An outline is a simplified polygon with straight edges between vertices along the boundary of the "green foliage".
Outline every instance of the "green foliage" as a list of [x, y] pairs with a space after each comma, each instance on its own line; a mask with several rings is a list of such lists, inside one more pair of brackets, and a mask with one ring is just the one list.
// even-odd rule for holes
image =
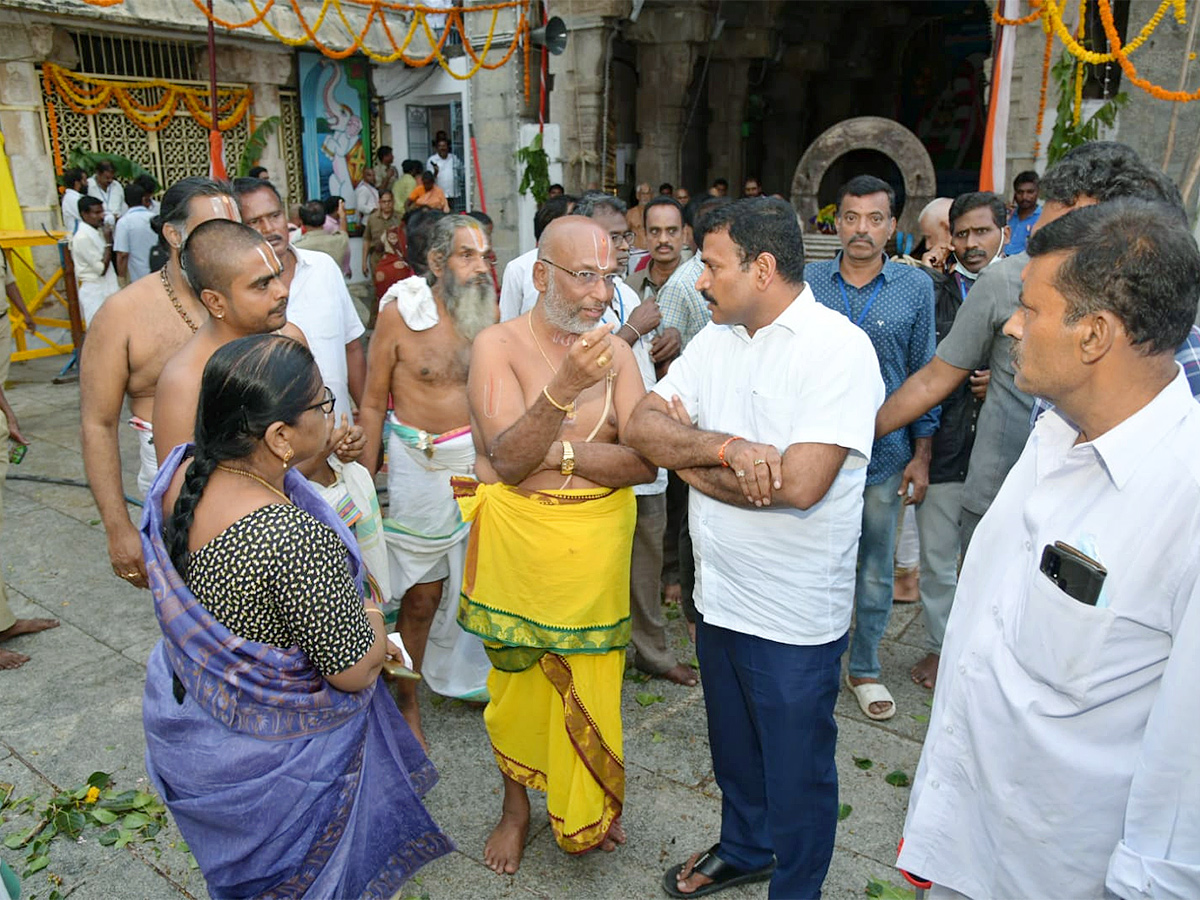
[[896, 886], [888, 882], [884, 882], [874, 879], [870, 879], [866, 887], [865, 892], [867, 896], [879, 900], [913, 900], [915, 894], [913, 890]]
[[664, 696], [643, 691], [635, 694], [635, 700], [640, 706], [645, 707], [661, 702], [665, 700]]
[[136, 162], [120, 154], [90, 151], [82, 145], [76, 145], [69, 151], [66, 163], [66, 168], [77, 167], [82, 169], [89, 174], [94, 173], [98, 163], [102, 161], [111, 162], [115, 169], [117, 179], [123, 182], [128, 182], [144, 173], [149, 174], [147, 170]]
[[[1051, 79], [1058, 89], [1058, 99], [1055, 122], [1046, 148], [1048, 164], [1053, 165], [1069, 151], [1075, 147], [1098, 138], [1101, 126], [1112, 127], [1115, 123], [1118, 112], [1130, 99], [1124, 92], [1115, 95], [1106, 102], [1090, 117], [1085, 120], [1081, 117], [1079, 125], [1074, 124], [1074, 86], [1076, 62], [1073, 56], [1065, 51], [1051, 70]], [[1085, 66], [1085, 78], [1090, 70]]]
[[910, 777], [903, 770], [894, 770], [885, 777], [886, 782], [896, 787], [908, 787], [911, 783]]
[[838, 821], [843, 821], [850, 816], [852, 810], [852, 806], [848, 804], [839, 804], [838, 813]]
[[862, 770], [868, 770], [872, 768], [874, 764], [872, 760], [868, 758], [853, 757], [854, 766]]
[[516, 152], [517, 160], [525, 166], [519, 190], [523, 194], [531, 194], [538, 205], [546, 200], [550, 186], [549, 169], [549, 158], [542, 146], [542, 134], [537, 134], [528, 146], [521, 148]]
[[[5, 818], [32, 815], [36, 821], [31, 827], [22, 827], [5, 835], [0, 843], [9, 850], [24, 850], [25, 867], [20, 877], [26, 878], [49, 867], [51, 843], [60, 835], [72, 840], [80, 840], [89, 832], [101, 832], [95, 837], [100, 845], [120, 848], [129, 844], [153, 840], [166, 823], [166, 807], [153, 793], [136, 790], [116, 791], [110, 774], [98, 771], [92, 773], [84, 784], [72, 791], [63, 791], [55, 795], [43, 807], [32, 795], [12, 800], [13, 785], [0, 784], [0, 810], [6, 814]], [[49, 881], [61, 887], [62, 878], [49, 873]], [[49, 897], [61, 896], [56, 889]]]
[[267, 140], [277, 131], [280, 120], [278, 116], [271, 116], [263, 120], [249, 137], [237, 163], [235, 173], [237, 177], [249, 177], [250, 169], [257, 165], [266, 148]]

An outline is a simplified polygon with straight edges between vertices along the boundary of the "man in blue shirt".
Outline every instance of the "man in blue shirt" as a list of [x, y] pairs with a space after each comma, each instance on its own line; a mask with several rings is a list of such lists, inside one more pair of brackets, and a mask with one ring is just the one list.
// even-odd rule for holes
[[[888, 261], [883, 250], [896, 228], [894, 190], [881, 179], [864, 175], [853, 178], [838, 190], [836, 227], [843, 249], [833, 260], [806, 265], [805, 278], [819, 303], [846, 315], [867, 333], [874, 345], [888, 395], [933, 358], [935, 346], [934, 290], [930, 277], [921, 270]], [[880, 680], [879, 644], [889, 620], [893, 598], [893, 551], [902, 495], [908, 494], [910, 485], [915, 503], [922, 499], [927, 486], [932, 437], [938, 426], [939, 410], [935, 407], [904, 430], [885, 435], [874, 443], [867, 473], [856, 584], [856, 624], [849, 657], [849, 683], [864, 713], [871, 719], [889, 719], [895, 714], [895, 702]]]
[[1031, 170], [1018, 173], [1013, 182], [1015, 207], [1008, 220], [1010, 238], [1004, 249], [1005, 256], [1011, 256], [1024, 252], [1026, 243], [1041, 215], [1041, 206], [1038, 200], [1039, 196], [1040, 180], [1037, 172]]

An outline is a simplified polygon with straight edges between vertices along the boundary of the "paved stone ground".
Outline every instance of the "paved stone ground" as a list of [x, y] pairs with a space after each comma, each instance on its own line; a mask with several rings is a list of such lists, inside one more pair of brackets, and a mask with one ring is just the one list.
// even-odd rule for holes
[[[4, 492], [3, 575], [17, 616], [58, 616], [61, 628], [6, 645], [34, 657], [21, 670], [0, 673], [0, 780], [15, 784], [15, 797], [77, 787], [95, 770], [111, 771], [124, 789], [144, 778], [141, 702], [145, 661], [159, 634], [148, 593], [131, 588], [110, 573], [104, 533], [87, 489], [17, 480], [30, 475], [82, 480], [77, 385], [50, 383], [63, 362], [60, 358], [13, 365], [8, 395], [32, 444], [23, 464], [12, 467]], [[710, 764], [701, 691], [655, 681], [643, 685], [626, 679], [623, 706], [628, 784], [624, 820], [630, 842], [614, 853], [568, 858], [555, 847], [543, 804], [536, 798], [525, 860], [516, 877], [498, 877], [482, 866], [482, 844], [499, 811], [500, 786], [479, 711], [424, 693], [426, 731], [442, 778], [427, 799], [431, 813], [456, 842], [458, 851], [426, 867], [401, 893], [404, 898], [651, 898], [663, 896], [659, 884], [664, 869], [717, 840], [720, 803]], [[909, 790], [885, 783], [885, 774], [898, 769], [913, 775], [918, 758], [930, 694], [911, 684], [906, 670], [922, 653], [923, 630], [916, 606], [897, 606], [882, 647], [885, 679], [897, 697], [900, 712], [887, 723], [868, 722], [844, 688], [836, 710], [840, 733], [837, 757], [843, 800], [853, 811], [838, 827], [836, 850], [824, 892], [831, 899], [862, 897], [870, 878], [903, 884], [892, 866]], [[206, 897], [203, 880], [175, 844], [179, 834], [170, 826], [151, 843], [103, 848], [92, 837], [77, 845], [60, 838], [50, 846], [51, 866], [25, 881], [25, 895], [48, 896], [47, 873], [57, 874], [74, 900]], [[135, 488], [136, 443], [131, 429], [121, 428], [127, 485]], [[672, 635], [684, 660], [692, 655], [681, 620], [673, 620]], [[729, 898], [766, 897], [765, 885], [726, 891]], [[657, 693], [663, 700], [644, 707], [634, 700], [637, 692]], [[32, 823], [28, 816], [0, 826], [5, 835]], [[22, 854], [0, 847], [0, 856], [18, 869]], [[854, 757], [873, 760], [870, 770], [856, 768]]]

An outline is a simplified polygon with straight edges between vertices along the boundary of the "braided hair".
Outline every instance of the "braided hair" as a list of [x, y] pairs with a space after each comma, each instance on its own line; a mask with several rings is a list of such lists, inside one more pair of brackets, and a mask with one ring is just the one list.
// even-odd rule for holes
[[188, 541], [195, 508], [215, 467], [222, 462], [242, 459], [252, 454], [270, 426], [277, 421], [293, 425], [309, 405], [323, 382], [310, 350], [294, 340], [276, 335], [251, 335], [225, 344], [212, 355], [203, 371], [196, 418], [193, 458], [171, 515], [164, 525], [164, 539], [172, 562], [178, 572], [184, 574], [189, 561]]

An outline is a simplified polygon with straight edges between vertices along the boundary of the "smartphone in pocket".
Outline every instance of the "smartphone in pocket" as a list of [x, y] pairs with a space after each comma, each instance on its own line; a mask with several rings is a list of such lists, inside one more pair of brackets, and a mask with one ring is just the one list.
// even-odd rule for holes
[[1041, 558], [1040, 571], [1045, 575], [1070, 597], [1089, 606], [1095, 606], [1099, 598], [1107, 573], [1103, 565], [1075, 548], [1061, 541], [1057, 541], [1052, 545], [1046, 545]]

